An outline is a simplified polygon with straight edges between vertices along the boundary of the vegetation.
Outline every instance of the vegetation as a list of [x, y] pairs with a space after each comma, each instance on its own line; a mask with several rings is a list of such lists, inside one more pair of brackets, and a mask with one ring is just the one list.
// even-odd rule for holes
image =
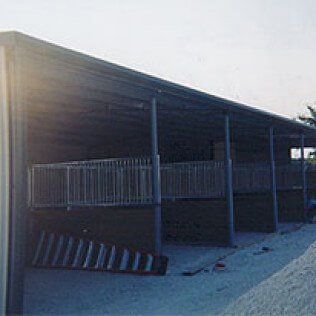
[[315, 107], [308, 105], [307, 108], [309, 112], [309, 115], [299, 115], [299, 120], [308, 125], [316, 127], [316, 107]]
[[[307, 110], [308, 108], [309, 115], [299, 115], [298, 118], [300, 121], [310, 126], [312, 126], [316, 127], [316, 106], [308, 105], [307, 106]], [[316, 163], [316, 151], [310, 153], [310, 160]]]

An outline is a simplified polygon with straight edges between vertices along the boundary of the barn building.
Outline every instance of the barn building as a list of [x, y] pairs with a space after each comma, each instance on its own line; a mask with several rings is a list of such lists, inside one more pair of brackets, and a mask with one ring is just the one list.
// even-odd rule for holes
[[1, 199], [2, 217], [10, 223], [2, 231], [3, 240], [9, 239], [9, 294], [21, 292], [23, 267], [26, 261], [27, 253], [38, 230], [43, 228], [72, 233], [162, 254], [164, 242], [200, 243], [204, 242], [228, 246], [234, 245], [236, 232], [243, 231], [275, 232], [280, 222], [304, 220], [308, 196], [314, 191], [316, 169], [306, 164], [303, 154], [300, 160], [293, 161], [290, 150], [297, 147], [304, 154], [304, 147], [315, 147], [316, 129], [286, 118], [150, 76], [15, 32], [0, 33], [0, 81], [1, 137], [2, 195]]

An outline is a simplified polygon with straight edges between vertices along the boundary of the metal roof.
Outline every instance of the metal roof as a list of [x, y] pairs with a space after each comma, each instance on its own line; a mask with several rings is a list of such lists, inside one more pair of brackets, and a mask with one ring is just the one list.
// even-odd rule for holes
[[93, 65], [101, 71], [104, 71], [113, 78], [121, 83], [136, 89], [137, 88], [141, 93], [137, 96], [145, 101], [149, 101], [150, 97], [154, 95], [163, 103], [167, 104], [170, 109], [179, 103], [186, 109], [195, 110], [204, 109], [209, 109], [217, 113], [227, 112], [237, 116], [241, 119], [244, 117], [246, 121], [256, 124], [264, 119], [264, 125], [272, 125], [289, 129], [288, 133], [294, 132], [297, 133], [305, 133], [307, 137], [316, 138], [316, 128], [304, 124], [288, 118], [243, 104], [219, 97], [194, 89], [149, 75], [121, 66], [93, 57], [38, 39], [29, 36], [18, 32], [13, 31], [0, 33], [0, 44], [12, 46], [27, 45], [41, 47], [51, 54], [63, 55], [65, 59], [76, 60]]

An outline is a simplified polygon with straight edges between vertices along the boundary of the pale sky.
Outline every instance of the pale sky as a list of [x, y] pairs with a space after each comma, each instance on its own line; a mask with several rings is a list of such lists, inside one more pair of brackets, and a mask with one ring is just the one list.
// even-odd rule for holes
[[76, 1], [58, 0], [53, 1], [37, 0], [0, 0], [0, 30], [18, 30], [33, 36], [147, 73], [154, 75], [216, 95], [239, 101], [256, 107], [291, 117], [304, 110], [306, 104], [316, 102], [316, 0], [197, 0], [193, 1], [107, 0]]

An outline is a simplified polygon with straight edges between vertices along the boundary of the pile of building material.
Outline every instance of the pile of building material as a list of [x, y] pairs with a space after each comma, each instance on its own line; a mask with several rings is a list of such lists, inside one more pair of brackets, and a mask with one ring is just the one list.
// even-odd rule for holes
[[65, 235], [53, 232], [47, 232], [43, 229], [37, 237], [37, 244], [34, 250], [34, 255], [32, 259], [31, 265], [35, 267], [45, 268], [79, 269], [83, 270], [98, 271], [121, 272], [148, 275], [165, 275], [167, 268], [168, 258], [164, 256], [159, 256], [152, 253], [132, 249], [116, 245], [111, 245], [82, 238], [77, 238], [69, 235]]

